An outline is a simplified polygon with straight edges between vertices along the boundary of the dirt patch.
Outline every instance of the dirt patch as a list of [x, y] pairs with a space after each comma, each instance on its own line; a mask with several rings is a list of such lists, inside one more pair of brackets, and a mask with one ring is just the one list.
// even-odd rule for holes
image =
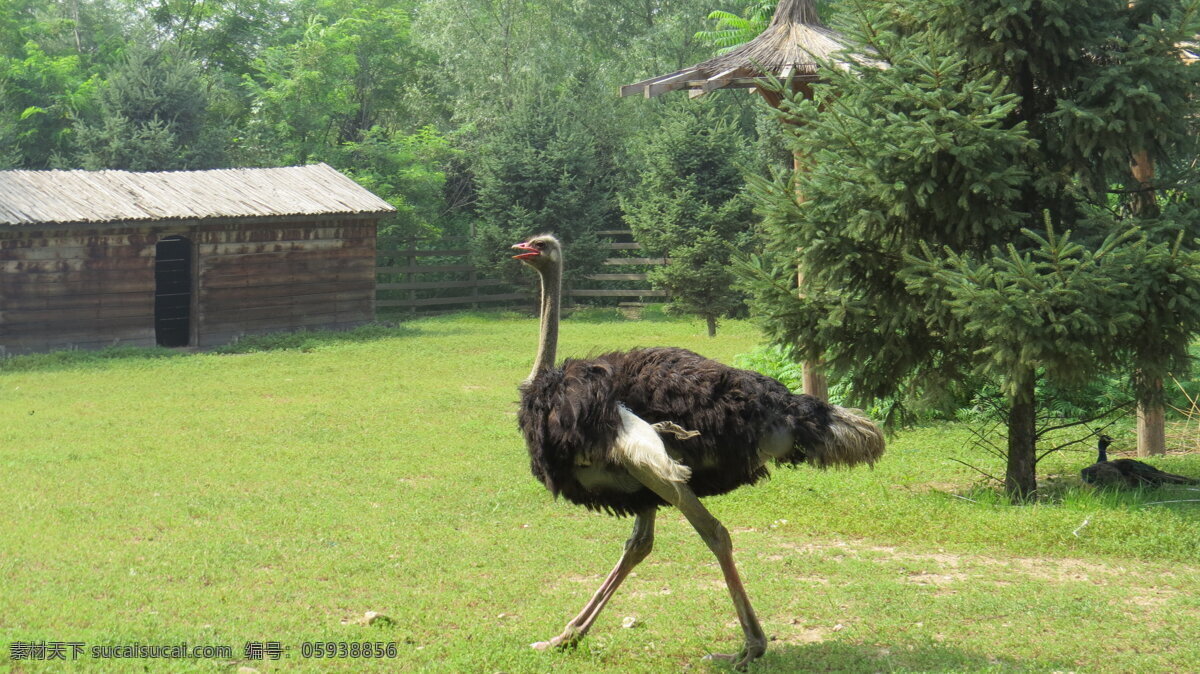
[[1059, 559], [1015, 558], [1011, 560], [992, 560], [998, 565], [1015, 565], [1027, 575], [1034, 578], [1056, 582], [1074, 581], [1079, 582], [1089, 582], [1105, 585], [1111, 583], [1115, 577], [1128, 575], [1128, 569], [1118, 566], [1114, 567], [1076, 559]]
[[781, 643], [792, 644], [810, 644], [822, 642], [829, 638], [830, 630], [822, 628], [799, 628], [784, 635], [778, 637], [777, 641]]
[[944, 482], [931, 481], [918, 484], [895, 484], [891, 485], [891, 489], [919, 494], [932, 492], [953, 493], [962, 488], [962, 484], [955, 482]]
[[947, 586], [960, 581], [965, 580], [967, 576], [962, 574], [914, 573], [907, 576], [906, 581], [919, 585], [941, 587]]
[[[915, 552], [890, 546], [875, 546], [839, 541], [838, 542], [780, 543], [780, 548], [814, 554], [831, 554], [835, 557], [860, 559], [881, 558], [898, 561], [930, 563], [944, 569], [997, 568], [1014, 567], [1031, 577], [1045, 580], [1060, 581], [1098, 580], [1127, 575], [1130, 571], [1122, 566], [1109, 566], [1084, 560], [1018, 557], [1002, 558], [946, 552]], [[955, 579], [962, 580], [961, 574]]]
[[674, 592], [669, 585], [657, 588], [633, 589], [628, 593], [629, 598], [642, 599], [655, 596], [668, 596]]
[[592, 574], [588, 575], [572, 575], [562, 578], [560, 582], [567, 583], [590, 585], [594, 585], [598, 587], [603, 581], [605, 579], [605, 575], [599, 574]]
[[[1071, 558], [995, 557], [941, 551], [931, 552], [917, 552], [890, 546], [869, 545], [861, 542], [823, 541], [800, 543], [783, 542], [778, 545], [784, 552], [760, 557], [769, 561], [778, 561], [806, 554], [837, 561], [849, 559], [857, 560], [894, 562], [913, 567], [899, 569], [905, 582], [942, 591], [964, 582], [987, 583], [997, 586], [1011, 585], [1015, 580], [1032, 580], [1060, 584], [1083, 583], [1121, 588], [1122, 601], [1144, 608], [1158, 608], [1185, 593], [1179, 589], [1164, 585], [1139, 584], [1134, 579], [1143, 581], [1157, 579], [1168, 581], [1182, 574], [1186, 577], [1200, 577], [1200, 566], [1175, 565], [1171, 571], [1156, 568], [1151, 574], [1123, 564], [1111, 564]], [[823, 581], [810, 576], [797, 579], [803, 581]]]
[[1142, 608], [1157, 608], [1163, 606], [1173, 596], [1178, 593], [1172, 592], [1166, 592], [1156, 589], [1152, 589], [1147, 593], [1141, 593], [1126, 600], [1129, 603]]

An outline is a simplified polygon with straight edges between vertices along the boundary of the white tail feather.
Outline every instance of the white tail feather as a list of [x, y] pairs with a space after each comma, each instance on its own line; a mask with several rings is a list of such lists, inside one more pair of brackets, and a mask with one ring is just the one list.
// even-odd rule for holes
[[663, 480], [673, 482], [686, 482], [691, 476], [690, 468], [674, 460], [667, 454], [665, 446], [656, 429], [621, 405], [619, 411], [621, 423], [611, 454], [614, 461], [639, 466], [652, 472]]
[[810, 460], [820, 467], [833, 466], [851, 466], [862, 463], [872, 465], [883, 455], [885, 448], [885, 441], [882, 431], [858, 411], [833, 405], [829, 425], [824, 443], [814, 447]]

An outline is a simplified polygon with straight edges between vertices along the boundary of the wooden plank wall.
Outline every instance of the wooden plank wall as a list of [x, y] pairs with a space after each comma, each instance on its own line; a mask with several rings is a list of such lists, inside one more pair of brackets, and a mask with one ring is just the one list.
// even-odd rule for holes
[[[511, 305], [535, 306], [533, 290], [517, 291], [500, 280], [483, 276], [469, 263], [468, 237], [449, 237], [432, 244], [411, 240], [403, 250], [382, 251], [383, 255], [404, 263], [378, 267], [377, 306], [381, 308], [403, 308], [415, 313], [434, 313], [459, 309]], [[615, 298], [636, 304], [651, 298], [664, 298], [666, 292], [649, 288], [646, 272], [639, 271], [647, 266], [665, 264], [664, 259], [637, 257], [641, 245], [633, 242], [628, 229], [599, 232], [608, 239], [604, 246], [614, 255], [604, 261], [614, 272], [589, 275], [587, 281], [614, 282], [566, 289], [568, 298]]]
[[200, 291], [196, 303], [197, 345], [204, 348], [227, 343], [241, 336], [294, 329], [343, 329], [375, 319], [375, 222], [359, 220], [335, 220], [256, 228], [197, 228], [194, 240]]
[[641, 244], [634, 241], [630, 230], [607, 230], [598, 233], [609, 239], [605, 245], [612, 256], [606, 259], [604, 264], [613, 271], [588, 275], [584, 279], [593, 282], [618, 282], [615, 287], [610, 283], [605, 283], [603, 288], [576, 287], [569, 289], [568, 296], [572, 298], [593, 297], [607, 297], [623, 299], [622, 304], [641, 304], [650, 298], [665, 298], [667, 292], [650, 288], [645, 269], [651, 266], [666, 264], [667, 260], [663, 258], [651, 258], [643, 257]]
[[0, 355], [71, 348], [96, 348], [116, 344], [154, 346], [155, 245], [160, 237], [179, 235], [192, 239], [194, 256], [193, 345], [205, 347], [219, 346], [243, 335], [304, 328], [347, 328], [375, 319], [375, 221], [348, 219], [268, 224], [186, 224], [128, 228], [45, 230], [17, 229], [0, 232]]
[[80, 230], [16, 230], [0, 232], [0, 354], [75, 348], [95, 348], [115, 344], [154, 345], [154, 261], [156, 236], [144, 229], [124, 228], [100, 232]]

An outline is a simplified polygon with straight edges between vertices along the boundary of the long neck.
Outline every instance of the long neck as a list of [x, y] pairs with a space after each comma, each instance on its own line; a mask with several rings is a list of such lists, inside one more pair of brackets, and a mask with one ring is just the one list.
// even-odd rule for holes
[[561, 284], [562, 274], [561, 265], [553, 265], [549, 268], [541, 272], [541, 288], [540, 335], [537, 353], [532, 370], [526, 381], [531, 381], [540, 373], [553, 367], [555, 362], [561, 303]]
[[1098, 443], [1098, 454], [1097, 463], [1104, 462], [1108, 461], [1107, 454], [1106, 450], [1109, 443], [1102, 439]]

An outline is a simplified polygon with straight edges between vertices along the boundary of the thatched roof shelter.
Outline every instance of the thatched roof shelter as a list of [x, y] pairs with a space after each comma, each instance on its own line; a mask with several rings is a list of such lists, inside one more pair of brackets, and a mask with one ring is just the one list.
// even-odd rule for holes
[[847, 48], [842, 36], [821, 24], [813, 0], [781, 0], [767, 29], [754, 39], [726, 53], [684, 69], [620, 87], [620, 95], [627, 96], [641, 93], [648, 99], [670, 91], [686, 89], [693, 98], [721, 88], [753, 88], [762, 92], [768, 76], [802, 85], [819, 79], [817, 60], [830, 58], [837, 52]]
[[[769, 25], [760, 35], [733, 50], [682, 70], [620, 87], [621, 97], [642, 93], [648, 99], [667, 92], [686, 89], [693, 98], [718, 89], [735, 88], [756, 90], [773, 107], [781, 106], [781, 94], [768, 84], [772, 78], [784, 82], [792, 90], [810, 98], [812, 92], [808, 85], [820, 79], [818, 60], [832, 60], [836, 53], [845, 50], [848, 46], [841, 36], [821, 23], [813, 0], [780, 0]], [[827, 382], [818, 364], [805, 362], [803, 380], [804, 392], [822, 399], [828, 399]], [[794, 160], [797, 171], [802, 165], [803, 156], [800, 150], [794, 150]]]

